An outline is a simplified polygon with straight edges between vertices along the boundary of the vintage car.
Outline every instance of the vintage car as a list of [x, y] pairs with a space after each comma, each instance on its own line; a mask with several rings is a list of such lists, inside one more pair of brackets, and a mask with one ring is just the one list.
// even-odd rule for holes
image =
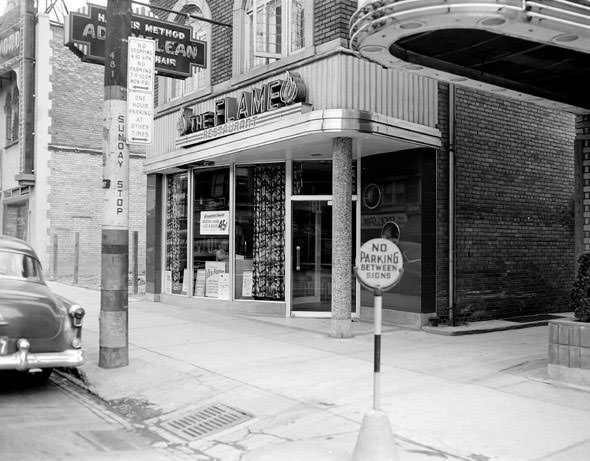
[[34, 379], [41, 381], [47, 379], [55, 367], [75, 368], [84, 362], [84, 353], [81, 342], [82, 322], [85, 312], [82, 307], [53, 293], [44, 281], [41, 265], [35, 251], [26, 242], [12, 237], [0, 236], [0, 370], [15, 370], [33, 374]]

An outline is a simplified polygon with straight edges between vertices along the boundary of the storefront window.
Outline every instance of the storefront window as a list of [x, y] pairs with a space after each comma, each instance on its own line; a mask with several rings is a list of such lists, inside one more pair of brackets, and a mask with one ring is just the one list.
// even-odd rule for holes
[[229, 258], [230, 213], [229, 190], [229, 167], [219, 168], [194, 171], [193, 236], [193, 295], [199, 297], [207, 297], [221, 299], [230, 299]]
[[187, 211], [188, 173], [178, 173], [180, 174], [169, 175], [167, 179], [166, 210], [166, 266], [164, 276], [164, 292], [176, 294], [188, 294], [187, 261]]
[[[377, 155], [363, 158], [362, 163], [361, 194], [361, 243], [380, 237], [389, 238], [397, 244], [403, 254], [404, 262], [404, 274], [400, 284], [382, 295], [383, 308], [420, 312], [422, 287], [422, 254], [423, 208], [421, 192], [422, 176], [422, 155], [410, 152]], [[362, 288], [361, 303], [366, 306], [372, 306], [372, 293]]]
[[285, 273], [284, 262], [285, 230], [284, 226], [285, 214], [285, 169], [283, 164], [272, 165], [236, 167], [236, 175], [235, 258], [235, 287], [236, 299], [279, 300], [284, 300], [284, 281]]

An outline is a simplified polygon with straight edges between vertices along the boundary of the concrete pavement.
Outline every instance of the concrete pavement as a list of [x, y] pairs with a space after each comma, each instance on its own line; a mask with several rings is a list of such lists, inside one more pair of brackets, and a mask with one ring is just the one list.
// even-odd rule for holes
[[[373, 325], [354, 321], [352, 339], [329, 338], [330, 320], [218, 314], [202, 307], [203, 300], [196, 301], [194, 307], [172, 306], [129, 297], [129, 366], [115, 369], [98, 368], [100, 292], [50, 281], [50, 286], [57, 292], [82, 304], [87, 310], [83, 338], [88, 360], [80, 370], [89, 389], [112, 406], [132, 419], [138, 429], [147, 429], [161, 434], [163, 441], [183, 450], [194, 459], [247, 460], [350, 460], [364, 415], [371, 410], [373, 391]], [[392, 459], [535, 460], [590, 460], [590, 391], [555, 384], [547, 378], [547, 326], [459, 336], [439, 335], [384, 325], [382, 335], [382, 409], [388, 413], [397, 449]], [[207, 423], [203, 422], [205, 410], [214, 413]]]

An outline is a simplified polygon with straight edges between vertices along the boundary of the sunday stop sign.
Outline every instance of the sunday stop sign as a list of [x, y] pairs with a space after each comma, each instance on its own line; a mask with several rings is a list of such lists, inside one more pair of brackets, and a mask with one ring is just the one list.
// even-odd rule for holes
[[396, 244], [387, 239], [379, 238], [375, 238], [364, 243], [361, 247], [356, 266], [356, 275], [363, 284], [371, 288], [386, 290], [392, 287], [400, 281], [403, 271], [403, 259], [401, 251]]

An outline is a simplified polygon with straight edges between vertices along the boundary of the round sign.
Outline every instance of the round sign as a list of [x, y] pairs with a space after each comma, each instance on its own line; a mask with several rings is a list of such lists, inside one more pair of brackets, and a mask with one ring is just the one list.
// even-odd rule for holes
[[357, 277], [362, 284], [369, 288], [385, 291], [392, 288], [400, 281], [403, 274], [403, 259], [402, 254], [398, 246], [389, 240], [381, 238], [376, 238], [366, 242], [361, 246], [359, 255], [356, 262], [355, 272]]
[[367, 185], [364, 189], [363, 194], [363, 204], [369, 209], [374, 209], [380, 204], [381, 200], [381, 190], [377, 184], [372, 183]]

